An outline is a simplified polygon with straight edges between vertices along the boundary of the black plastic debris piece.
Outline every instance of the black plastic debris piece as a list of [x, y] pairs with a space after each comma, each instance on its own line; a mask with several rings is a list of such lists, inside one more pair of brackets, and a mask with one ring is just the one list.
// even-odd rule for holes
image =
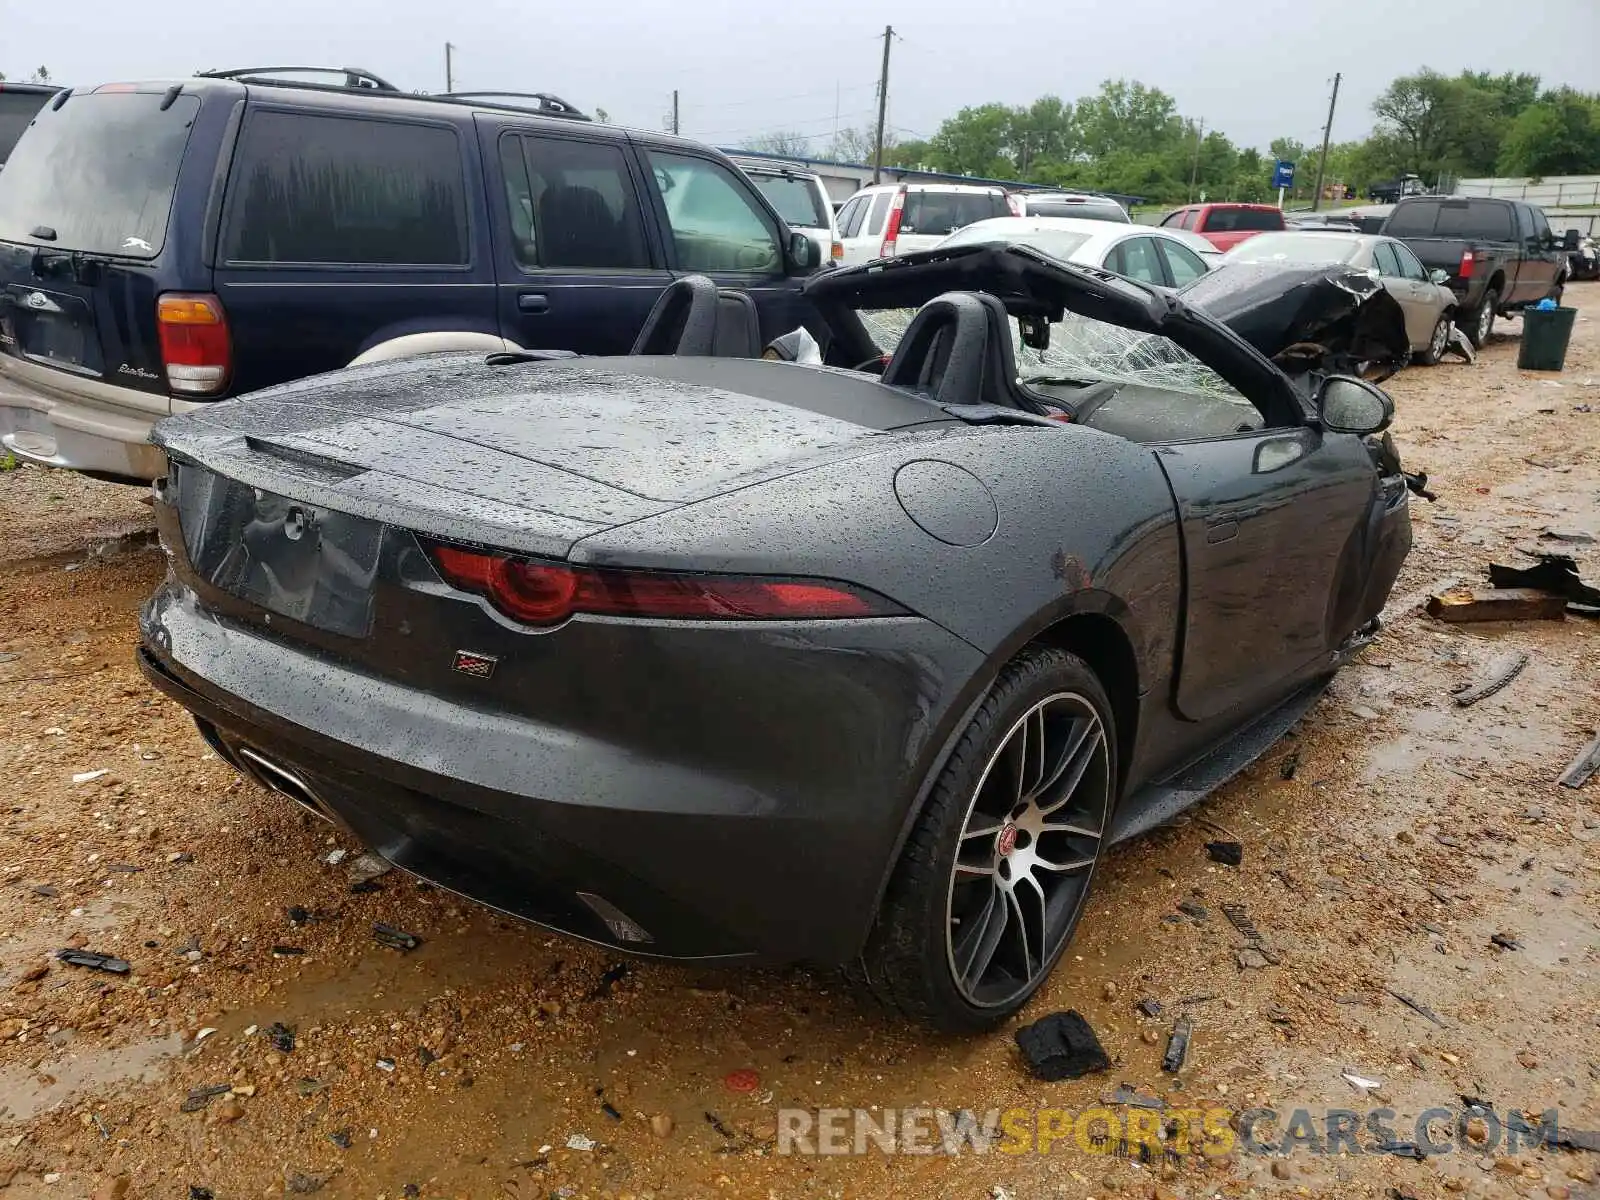
[[403, 1187], [402, 1192], [402, 1196], [411, 1200], [421, 1195], [420, 1187], [414, 1183], [407, 1182]]
[[272, 950], [273, 956], [297, 956], [302, 955], [306, 952], [303, 948], [289, 945], [273, 945]]
[[181, 852], [168, 859], [170, 865], [178, 865], [194, 863], [194, 854], [187, 852]]
[[192, 1089], [180, 1105], [180, 1112], [191, 1113], [205, 1109], [215, 1097], [229, 1093], [232, 1089], [231, 1084], [224, 1083]]
[[55, 957], [60, 961], [67, 964], [117, 974], [128, 974], [132, 967], [127, 961], [107, 954], [79, 949], [66, 948], [57, 951]]
[[1243, 847], [1241, 843], [1232, 841], [1213, 841], [1205, 844], [1205, 848], [1211, 860], [1226, 865], [1237, 867], [1242, 864]]
[[285, 913], [290, 923], [296, 926], [305, 925], [311, 918], [311, 912], [302, 906], [287, 906]]
[[387, 924], [380, 922], [373, 925], [373, 937], [378, 943], [403, 952], [409, 952], [421, 945], [422, 939], [416, 935], [405, 932]]
[[1444, 1023], [1434, 1011], [1410, 997], [1391, 988], [1384, 988], [1389, 994], [1414, 1012], [1440, 1027], [1444, 1027]]
[[594, 1000], [604, 998], [609, 995], [614, 986], [631, 972], [631, 965], [626, 962], [617, 962], [604, 971], [589, 995], [589, 999]]
[[382, 885], [375, 879], [367, 879], [352, 883], [349, 888], [350, 894], [365, 894], [383, 891]]
[[417, 1055], [420, 1062], [423, 1067], [427, 1067], [437, 1060], [437, 1056], [427, 1046], [419, 1046], [417, 1049]]
[[1110, 1069], [1110, 1060], [1087, 1020], [1075, 1009], [1047, 1016], [1015, 1031], [1014, 1038], [1033, 1076], [1041, 1081], [1050, 1082], [1079, 1078], [1087, 1074]]
[[1461, 707], [1467, 707], [1498, 692], [1519, 675], [1529, 662], [1529, 655], [1523, 651], [1511, 651], [1494, 659], [1477, 679], [1462, 684], [1452, 690], [1455, 704]]
[[353, 1143], [352, 1135], [349, 1130], [339, 1130], [328, 1134], [328, 1140], [342, 1150], [349, 1150]]
[[622, 1121], [622, 1114], [608, 1101], [603, 1101], [601, 1105], [602, 1112], [609, 1118], [615, 1121]]
[[1518, 951], [1524, 948], [1522, 943], [1511, 935], [1497, 932], [1491, 935], [1490, 942], [1501, 949], [1508, 951]]
[[1558, 780], [1561, 786], [1574, 789], [1580, 788], [1600, 770], [1600, 734], [1597, 734], [1577, 756]]
[[1162, 1099], [1142, 1093], [1132, 1085], [1123, 1082], [1108, 1096], [1102, 1097], [1103, 1103], [1122, 1105], [1151, 1110], [1162, 1110], [1167, 1106]]
[[1300, 757], [1300, 752], [1296, 750], [1285, 757], [1282, 761], [1279, 768], [1280, 778], [1285, 781], [1293, 780], [1297, 773]]
[[1186, 899], [1177, 904], [1178, 911], [1196, 922], [1202, 922], [1209, 919], [1209, 911], [1203, 906], [1191, 900]]
[[1175, 1074], [1181, 1071], [1186, 1061], [1193, 1028], [1193, 1021], [1188, 1015], [1183, 1015], [1176, 1020], [1165, 1051], [1162, 1063], [1162, 1071]]
[[330, 1175], [320, 1175], [297, 1171], [286, 1173], [285, 1180], [285, 1191], [294, 1194], [310, 1194], [318, 1192], [324, 1187], [331, 1177]]
[[1140, 1000], [1135, 1007], [1142, 1016], [1151, 1019], [1159, 1018], [1164, 1008], [1157, 999], [1147, 997]]
[[1558, 1130], [1547, 1127], [1545, 1133], [1545, 1144], [1554, 1148], [1595, 1153], [1600, 1153], [1600, 1131], [1577, 1130], [1563, 1127]]
[[274, 1022], [263, 1031], [263, 1035], [273, 1047], [284, 1053], [292, 1052], [295, 1047], [295, 1032], [293, 1028], [287, 1026], [280, 1022]]
[[46, 898], [55, 898], [59, 896], [59, 891], [55, 886], [48, 884], [43, 884], [32, 887], [33, 894]]
[[188, 1191], [188, 1200], [215, 1200], [214, 1194], [212, 1190], [206, 1187], [190, 1184]]
[[726, 1126], [718, 1115], [708, 1110], [703, 1113], [704, 1120], [719, 1134], [726, 1139], [732, 1140], [736, 1139], [736, 1134]]
[[1372, 1147], [1373, 1152], [1393, 1155], [1399, 1157], [1408, 1157], [1420, 1162], [1426, 1159], [1427, 1155], [1416, 1143], [1390, 1139], [1384, 1139], [1374, 1143]]
[[1576, 561], [1569, 555], [1554, 553], [1535, 554], [1538, 565], [1530, 568], [1516, 568], [1494, 563], [1489, 566], [1490, 583], [1496, 588], [1529, 588], [1564, 597], [1570, 605], [1582, 610], [1600, 609], [1600, 589], [1585, 584], [1579, 576]]

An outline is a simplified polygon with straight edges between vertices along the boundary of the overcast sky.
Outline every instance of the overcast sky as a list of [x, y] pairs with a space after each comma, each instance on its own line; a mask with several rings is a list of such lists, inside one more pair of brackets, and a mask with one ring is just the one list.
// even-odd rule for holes
[[1041, 0], [923, 0], [910, 4], [802, 0], [784, 5], [685, 0], [647, 4], [618, 0], [250, 0], [0, 0], [0, 70], [16, 79], [45, 64], [59, 83], [90, 84], [118, 79], [177, 77], [212, 67], [314, 63], [362, 65], [406, 88], [443, 90], [444, 42], [456, 45], [456, 89], [552, 90], [588, 111], [601, 106], [619, 123], [658, 128], [678, 87], [684, 134], [722, 145], [778, 128], [813, 134], [820, 152], [836, 125], [870, 125], [885, 21], [896, 27], [890, 82], [890, 122], [903, 137], [927, 135], [959, 107], [991, 101], [1022, 103], [1049, 92], [1073, 100], [1112, 76], [1136, 79], [1174, 95], [1182, 112], [1261, 149], [1278, 135], [1318, 141], [1333, 74], [1343, 72], [1334, 140], [1357, 138], [1371, 129], [1370, 102], [1394, 76], [1428, 65], [1438, 70], [1526, 71], [1588, 91], [1600, 91], [1600, 0]]

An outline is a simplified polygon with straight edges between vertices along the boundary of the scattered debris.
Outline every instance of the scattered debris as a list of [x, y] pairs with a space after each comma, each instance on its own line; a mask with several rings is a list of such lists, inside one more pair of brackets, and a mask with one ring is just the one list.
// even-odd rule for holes
[[290, 906], [285, 909], [286, 915], [291, 924], [298, 926], [303, 925], [311, 919], [310, 911], [300, 906]]
[[1492, 563], [1488, 569], [1492, 587], [1504, 589], [1533, 589], [1565, 598], [1569, 605], [1581, 610], [1600, 610], [1600, 589], [1585, 584], [1579, 576], [1576, 561], [1569, 555], [1550, 553], [1535, 554], [1539, 564], [1530, 568], [1516, 568]]
[[332, 1177], [331, 1175], [320, 1175], [297, 1171], [285, 1173], [285, 1191], [294, 1194], [311, 1194], [320, 1191]]
[[232, 1092], [232, 1084], [223, 1083], [192, 1089], [180, 1105], [180, 1111], [184, 1113], [196, 1112], [206, 1108], [215, 1097]]
[[1585, 545], [1594, 544], [1597, 540], [1594, 535], [1582, 530], [1569, 530], [1547, 527], [1538, 534], [1541, 539], [1558, 541], [1564, 543]]
[[1270, 961], [1262, 951], [1255, 947], [1247, 947], [1236, 952], [1236, 963], [1241, 970], [1261, 969], [1271, 965]]
[[580, 1133], [575, 1133], [568, 1136], [565, 1144], [568, 1149], [586, 1152], [593, 1151], [598, 1143], [592, 1139]]
[[323, 862], [330, 866], [337, 866], [347, 857], [349, 852], [346, 849], [340, 848], [332, 851], [323, 857]]
[[1102, 1103], [1128, 1106], [1160, 1111], [1166, 1107], [1165, 1101], [1157, 1097], [1146, 1095], [1130, 1084], [1122, 1083], [1108, 1096], [1102, 1097]]
[[1513, 936], [1498, 932], [1491, 935], [1490, 942], [1501, 949], [1508, 951], [1518, 951], [1524, 948], [1522, 943]]
[[1421, 1162], [1426, 1160], [1427, 1155], [1416, 1143], [1401, 1141], [1390, 1138], [1385, 1138], [1374, 1143], [1372, 1147], [1373, 1152], [1411, 1158]]
[[1191, 900], [1187, 899], [1179, 902], [1176, 906], [1179, 912], [1189, 917], [1197, 923], [1209, 920], [1209, 911], [1203, 906]]
[[367, 852], [360, 855], [350, 863], [349, 874], [352, 887], [361, 886], [379, 878], [393, 870], [392, 864], [377, 855]]
[[1162, 1061], [1162, 1070], [1169, 1073], [1177, 1073], [1181, 1071], [1187, 1059], [1190, 1041], [1193, 1029], [1193, 1021], [1189, 1016], [1183, 1015], [1178, 1018], [1173, 1027]]
[[274, 1022], [262, 1033], [273, 1047], [284, 1053], [292, 1052], [295, 1047], [295, 1033], [294, 1029], [279, 1022]]
[[215, 1200], [214, 1194], [212, 1190], [206, 1187], [190, 1184], [188, 1191], [188, 1200]]
[[1391, 988], [1384, 988], [1389, 994], [1414, 1012], [1442, 1028], [1444, 1023], [1433, 1010], [1402, 993]]
[[1146, 997], [1140, 1000], [1136, 1006], [1137, 1011], [1144, 1017], [1152, 1019], [1158, 1018], [1164, 1009], [1161, 1003], [1155, 999]]
[[109, 769], [103, 768], [85, 772], [75, 773], [71, 778], [73, 784], [81, 784], [94, 781], [109, 774]]
[[1453, 690], [1454, 700], [1457, 706], [1467, 707], [1498, 692], [1519, 675], [1529, 662], [1529, 656], [1526, 652], [1518, 650], [1499, 656], [1491, 662], [1480, 677], [1471, 683], [1463, 683]]
[[422, 943], [422, 939], [416, 935], [405, 932], [382, 922], [374, 923], [372, 934], [375, 941], [382, 945], [404, 952], [408, 952], [417, 948]]
[[1564, 597], [1529, 588], [1500, 588], [1485, 590], [1459, 588], [1437, 594], [1429, 598], [1426, 607], [1428, 614], [1440, 620], [1453, 623], [1511, 620], [1559, 620], [1565, 617], [1566, 603]]
[[380, 1057], [375, 1060], [375, 1064], [379, 1069], [389, 1073], [395, 1072], [396, 1066], [395, 1060], [386, 1057]]
[[609, 995], [613, 987], [631, 972], [631, 965], [626, 962], [616, 962], [603, 973], [590, 993], [588, 999], [593, 1000], [602, 999]]
[[352, 1136], [349, 1130], [337, 1130], [327, 1135], [329, 1141], [342, 1150], [349, 1150], [352, 1145]]
[[1237, 867], [1241, 865], [1243, 849], [1242, 844], [1236, 841], [1213, 841], [1205, 844], [1205, 848], [1211, 860], [1226, 865]]
[[128, 974], [132, 966], [125, 960], [106, 954], [80, 949], [66, 948], [57, 951], [55, 957], [60, 961], [69, 965], [93, 969], [115, 974]]
[[1343, 1078], [1353, 1087], [1364, 1094], [1382, 1087], [1382, 1081], [1362, 1076], [1352, 1071], [1341, 1072]]
[[1600, 734], [1597, 734], [1571, 763], [1558, 781], [1561, 786], [1575, 789], [1583, 787], [1600, 769]]
[[1300, 750], [1295, 750], [1285, 757], [1280, 764], [1279, 770], [1280, 778], [1286, 782], [1294, 779], [1298, 769], [1300, 758]]
[[1033, 1076], [1043, 1082], [1055, 1082], [1109, 1069], [1110, 1059], [1086, 1019], [1075, 1009], [1047, 1016], [1015, 1031], [1014, 1038]]
[[671, 1136], [675, 1128], [675, 1121], [669, 1114], [659, 1113], [652, 1116], [649, 1121], [652, 1132], [656, 1137], [664, 1139]]
[[55, 886], [48, 884], [43, 884], [32, 887], [33, 894], [47, 898], [55, 898], [59, 896], [59, 891]]
[[300, 947], [279, 944], [272, 947], [272, 954], [276, 957], [287, 957], [305, 955], [305, 950]]
[[737, 1069], [728, 1073], [723, 1080], [724, 1087], [731, 1092], [742, 1094], [754, 1093], [758, 1088], [760, 1080], [757, 1071], [747, 1069]]

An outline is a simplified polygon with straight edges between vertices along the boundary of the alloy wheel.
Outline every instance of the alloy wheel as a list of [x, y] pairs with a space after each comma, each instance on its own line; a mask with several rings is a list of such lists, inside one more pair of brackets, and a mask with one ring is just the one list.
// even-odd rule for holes
[[1480, 310], [1477, 319], [1477, 334], [1479, 343], [1487, 343], [1491, 335], [1495, 317], [1494, 307], [1486, 301]]
[[989, 760], [973, 795], [962, 829], [949, 883], [947, 953], [953, 980], [965, 999], [978, 1007], [1001, 1007], [1034, 988], [1051, 966], [1076, 921], [1098, 859], [1109, 806], [1111, 773], [1106, 729], [1090, 700], [1074, 692], [1059, 692], [1040, 701], [1015, 722]]
[[1430, 342], [1429, 351], [1430, 358], [1434, 361], [1438, 361], [1444, 354], [1449, 338], [1451, 323], [1448, 316], [1441, 316], [1436, 323]]

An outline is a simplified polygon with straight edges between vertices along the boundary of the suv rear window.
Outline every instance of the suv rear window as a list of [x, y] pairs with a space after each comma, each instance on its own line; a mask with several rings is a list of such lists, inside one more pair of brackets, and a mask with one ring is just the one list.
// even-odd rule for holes
[[907, 192], [903, 206], [900, 230], [906, 233], [947, 235], [957, 229], [981, 220], [1012, 215], [1001, 193], [953, 192], [918, 190]]
[[469, 262], [462, 160], [456, 133], [448, 127], [257, 109], [248, 116], [231, 174], [224, 226], [224, 258], [230, 263], [269, 263], [456, 266]]
[[4, 163], [15, 144], [44, 103], [53, 98], [51, 93], [45, 91], [25, 92], [8, 90], [4, 84], [0, 84], [0, 164]]
[[790, 227], [830, 228], [829, 216], [819, 189], [810, 179], [755, 173], [750, 175], [757, 188], [773, 206]]
[[1232, 208], [1211, 209], [1205, 220], [1204, 232], [1253, 232], [1285, 229], [1285, 224], [1282, 213], [1274, 209]]
[[1511, 207], [1506, 204], [1482, 201], [1458, 200], [1413, 200], [1397, 204], [1383, 231], [1389, 236], [1402, 238], [1407, 237], [1483, 238], [1487, 239], [1510, 240], [1514, 237], [1511, 224]]
[[1128, 223], [1127, 213], [1117, 203], [1101, 204], [1091, 202], [1056, 200], [1027, 200], [1026, 211], [1031, 216], [1074, 218], [1100, 220]]
[[[0, 240], [23, 241], [59, 249], [136, 258], [155, 258], [163, 246], [180, 165], [200, 103], [197, 97], [181, 95], [163, 112], [161, 93], [110, 92], [73, 95], [56, 111], [44, 111], [29, 136], [18, 142], [0, 177]], [[54, 231], [54, 238], [33, 238], [30, 231], [41, 226]]]

